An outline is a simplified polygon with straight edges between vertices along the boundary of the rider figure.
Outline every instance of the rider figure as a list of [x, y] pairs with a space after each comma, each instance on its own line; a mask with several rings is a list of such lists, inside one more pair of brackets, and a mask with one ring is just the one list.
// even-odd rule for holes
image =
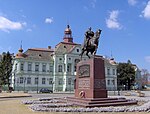
[[90, 26], [89, 29], [86, 31], [85, 36], [84, 43], [84, 47], [87, 47], [89, 43], [89, 40], [94, 36], [94, 32], [90, 29], [92, 28]]

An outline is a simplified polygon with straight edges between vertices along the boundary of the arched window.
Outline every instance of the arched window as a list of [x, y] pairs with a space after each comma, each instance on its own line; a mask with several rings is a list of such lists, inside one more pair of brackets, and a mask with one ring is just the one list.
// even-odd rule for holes
[[58, 68], [58, 72], [62, 72], [62, 65], [59, 65]]
[[76, 73], [76, 67], [78, 62], [80, 62], [80, 59], [75, 59], [74, 64], [75, 62], [74, 66], [74, 70]]

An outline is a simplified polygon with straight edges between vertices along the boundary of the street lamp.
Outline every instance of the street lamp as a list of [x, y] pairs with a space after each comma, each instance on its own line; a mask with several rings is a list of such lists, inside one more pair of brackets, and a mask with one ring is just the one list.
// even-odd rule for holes
[[39, 78], [37, 76], [36, 80], [37, 86], [37, 95], [38, 93], [38, 82]]
[[126, 90], [126, 85], [122, 85], [124, 86], [124, 90]]
[[20, 78], [16, 77], [17, 83], [17, 89], [19, 93], [19, 86], [18, 88], [19, 84], [19, 79]]
[[53, 87], [54, 81], [52, 81], [52, 90], [53, 92]]
[[120, 73], [118, 73], [117, 82], [118, 94], [120, 97], [120, 78], [118, 78], [120, 75]]
[[26, 77], [24, 77], [24, 92], [25, 94], [25, 89]]
[[15, 78], [15, 72], [14, 75], [14, 92], [15, 90], [15, 84], [16, 78], [15, 80], [16, 76]]
[[71, 80], [72, 82], [71, 78], [69, 81], [70, 89], [70, 94], [71, 92]]
[[113, 81], [114, 89], [114, 96], [115, 94], [115, 76]]

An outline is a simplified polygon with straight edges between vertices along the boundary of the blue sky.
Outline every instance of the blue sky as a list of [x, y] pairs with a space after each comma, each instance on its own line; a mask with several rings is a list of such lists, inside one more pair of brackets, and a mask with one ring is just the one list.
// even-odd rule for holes
[[137, 64], [141, 69], [144, 68], [150, 70], [150, 45], [149, 47], [150, 39], [150, 0], [0, 0], [0, 53], [4, 52], [9, 51], [16, 54], [19, 48], [22, 41], [24, 51], [30, 48], [37, 48], [35, 47], [43, 48], [47, 48], [49, 45], [53, 47], [57, 44], [63, 40], [64, 30], [67, 24], [70, 24], [73, 34], [74, 42], [78, 43], [82, 43], [83, 41], [85, 31], [90, 27], [92, 27], [92, 30], [95, 31], [100, 28], [102, 32], [99, 45], [98, 54], [111, 57], [111, 53], [117, 62], [126, 62], [129, 58], [133, 64]]

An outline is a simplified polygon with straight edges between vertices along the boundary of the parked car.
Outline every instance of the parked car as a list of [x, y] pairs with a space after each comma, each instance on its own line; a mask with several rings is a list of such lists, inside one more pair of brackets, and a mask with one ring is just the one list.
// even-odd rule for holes
[[41, 88], [43, 89], [40, 89], [39, 93], [53, 93], [53, 91], [46, 88]]

